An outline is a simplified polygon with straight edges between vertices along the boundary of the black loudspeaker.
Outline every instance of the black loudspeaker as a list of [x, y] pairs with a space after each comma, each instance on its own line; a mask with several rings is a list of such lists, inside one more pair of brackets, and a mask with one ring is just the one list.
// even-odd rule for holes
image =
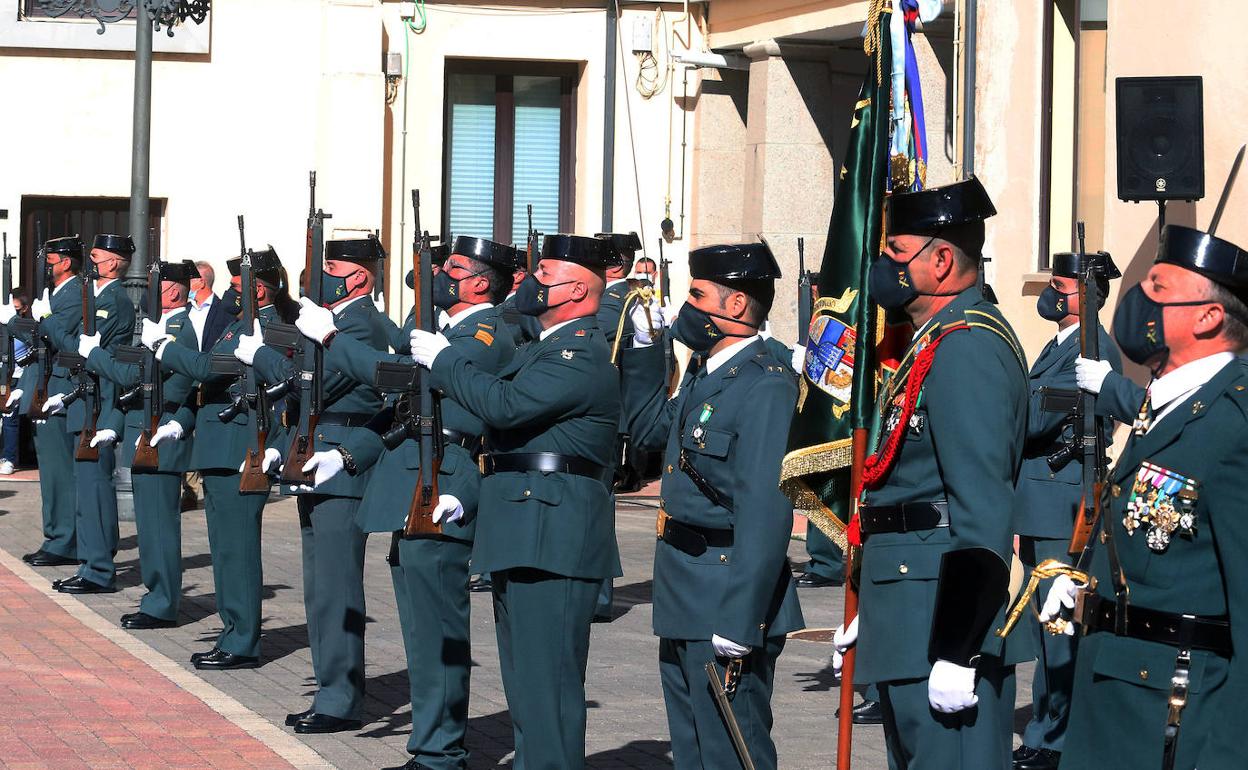
[[1203, 115], [1202, 77], [1198, 76], [1181, 77], [1121, 77], [1116, 79], [1116, 117], [1118, 197], [1125, 201], [1197, 200], [1204, 196]]

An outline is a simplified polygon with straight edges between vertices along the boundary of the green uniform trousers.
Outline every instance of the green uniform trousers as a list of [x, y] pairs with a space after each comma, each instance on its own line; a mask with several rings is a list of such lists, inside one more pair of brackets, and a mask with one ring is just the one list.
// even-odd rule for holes
[[[1024, 745], [1038, 749], [1042, 748], [1060, 752], [1063, 748], [1074, 680], [1076, 651], [1080, 635], [1070, 636], [1048, 634], [1033, 614], [1027, 614], [1022, 621], [1028, 627], [1038, 654], [1032, 685], [1032, 716], [1023, 733], [1022, 740]], [[1028, 572], [1045, 559], [1055, 558], [1070, 564], [1067, 539], [1038, 538], [1022, 536], [1020, 540], [1020, 559]], [[1032, 599], [1037, 613], [1053, 582], [1050, 578], [1043, 581]]]
[[[659, 668], [667, 714], [674, 766], [681, 770], [716, 770], [741, 767], [725, 724], [714, 701], [705, 669], [706, 663], [717, 659], [710, 640], [678, 640], [661, 638], [659, 648]], [[737, 690], [731, 701], [732, 710], [758, 770], [774, 770], [777, 766], [777, 754], [770, 733], [773, 722], [771, 703], [775, 663], [785, 644], [785, 637], [770, 637], [764, 647], [752, 649], [745, 661]]]
[[[77, 512], [75, 526], [80, 564], [77, 575], [83, 579], [102, 586], [113, 586], [115, 574], [114, 558], [118, 545], [119, 531], [116, 495], [113, 479], [115, 457], [113, 443], [99, 446], [99, 460], [74, 461], [74, 475], [77, 500]], [[76, 445], [77, 439], [71, 436]]]
[[590, 626], [601, 580], [570, 578], [531, 568], [516, 568], [492, 572], [496, 635], [505, 694], [512, 718], [516, 755], [515, 767], [519, 770], [578, 770], [585, 766], [585, 735], [586, 715], [584, 682], [589, 648]]
[[890, 770], [949, 770], [953, 768], [980, 768], [993, 769], [1011, 767], [1015, 681], [1014, 667], [990, 664], [980, 666], [975, 691], [979, 701], [975, 707], [953, 714], [942, 714], [931, 709], [928, 699], [928, 678], [878, 682]]
[[[604, 578], [600, 582], [594, 610], [594, 620], [609, 622], [613, 619], [613, 578]], [[610, 498], [610, 514], [614, 523], [615, 518], [616, 500], [613, 493]]]
[[365, 684], [364, 638], [366, 617], [363, 581], [364, 555], [368, 536], [354, 522], [360, 499], [304, 494], [297, 497], [302, 543], [304, 601], [314, 674], [318, 687], [312, 706], [314, 712], [344, 719], [357, 719], [363, 701]]
[[69, 558], [77, 558], [77, 542], [75, 528], [77, 505], [76, 488], [73, 479], [75, 438], [67, 432], [65, 415], [54, 415], [43, 421], [35, 421], [35, 446], [38, 460], [44, 542], [40, 550]]
[[467, 766], [468, 752], [464, 744], [468, 715], [471, 658], [470, 641], [470, 595], [468, 590], [470, 542], [429, 538], [414, 538], [398, 540], [398, 564], [392, 563], [391, 572], [405, 648], [412, 710], [412, 727], [407, 749], [420, 764], [433, 770], [461, 770]]
[[844, 556], [840, 548], [817, 527], [811, 524], [807, 527], [806, 540], [806, 550], [811, 559], [806, 571], [827, 579], [843, 581], [845, 575]]
[[240, 473], [226, 470], [204, 470], [203, 475], [206, 514], [217, 610], [224, 626], [214, 646], [223, 651], [242, 656], [259, 657], [262, 581], [261, 541], [261, 518], [267, 494], [244, 494], [239, 491]]
[[160, 619], [173, 621], [177, 619], [182, 587], [181, 520], [180, 504], [181, 492], [181, 474], [155, 472], [151, 473], [132, 473], [133, 494], [141, 578], [147, 592], [141, 600], [139, 610], [144, 613]]

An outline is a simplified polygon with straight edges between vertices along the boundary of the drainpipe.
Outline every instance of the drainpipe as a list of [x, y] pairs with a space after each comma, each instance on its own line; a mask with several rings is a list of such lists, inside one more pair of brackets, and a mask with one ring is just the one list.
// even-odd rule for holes
[[605, 0], [606, 33], [604, 61], [605, 75], [603, 159], [603, 191], [601, 221], [602, 232], [609, 232], [613, 229], [614, 163], [616, 93], [617, 41], [618, 8], [617, 0]]
[[974, 153], [975, 149], [975, 110], [976, 62], [977, 0], [966, 0], [964, 19], [965, 38], [964, 53], [965, 70], [964, 87], [965, 94], [963, 120], [963, 148], [962, 169], [964, 177], [974, 173], [975, 169]]

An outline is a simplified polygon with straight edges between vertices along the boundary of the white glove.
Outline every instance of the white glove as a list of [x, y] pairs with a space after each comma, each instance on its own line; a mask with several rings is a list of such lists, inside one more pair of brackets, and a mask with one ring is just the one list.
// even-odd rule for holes
[[[277, 467], [280, 471], [281, 456], [280, 452], [274, 448], [265, 448], [260, 470], [264, 473], [269, 473], [272, 468]], [[245, 472], [246, 467], [246, 459], [239, 465], [239, 473]]]
[[24, 393], [23, 389], [15, 389], [11, 391], [8, 401], [5, 406], [6, 409], [11, 408], [19, 402]]
[[793, 370], [799, 373], [803, 371], [806, 357], [806, 347], [799, 344], [795, 344], [791, 359], [791, 366]]
[[140, 338], [142, 345], [146, 347], [150, 350], [154, 350], [158, 342], [168, 336], [163, 321], [157, 322], [144, 318], [142, 324]]
[[459, 521], [464, 515], [464, 509], [462, 504], [454, 495], [439, 495], [438, 502], [432, 514], [432, 520], [434, 524], [443, 523], [451, 523]]
[[149, 439], [150, 445], [154, 447], [166, 440], [174, 441], [182, 439], [184, 435], [184, 429], [177, 421], [171, 421], [159, 426], [153, 435]]
[[[1043, 623], [1047, 623], [1060, 617], [1063, 608], [1073, 610], [1077, 593], [1084, 587], [1074, 581], [1070, 576], [1062, 574], [1056, 577], [1047, 594], [1038, 619]], [[1074, 636], [1074, 624], [1069, 622], [1062, 629], [1063, 635]]]
[[299, 314], [295, 322], [297, 328], [307, 338], [319, 344], [323, 342], [336, 328], [333, 311], [318, 305], [308, 298], [304, 297], [299, 299], [300, 309]]
[[85, 359], [89, 357], [90, 353], [94, 350], [100, 347], [101, 335], [98, 331], [92, 335], [80, 335], [78, 350], [79, 355]]
[[0, 305], [0, 324], [7, 325], [16, 315], [16, 309], [9, 301], [8, 303]]
[[62, 394], [53, 394], [47, 398], [43, 406], [42, 411], [45, 416], [51, 416], [59, 413], [65, 410], [64, 397]]
[[1111, 370], [1110, 362], [1103, 360], [1094, 360], [1078, 357], [1076, 361], [1076, 380], [1080, 389], [1095, 394], [1099, 393], [1106, 377]]
[[717, 656], [729, 658], [739, 658], [743, 657], [749, 653], [751, 648], [747, 646], [743, 646], [716, 634], [713, 634], [711, 642]]
[[435, 334], [418, 329], [414, 329], [410, 335], [411, 354], [415, 362], [429, 369], [440, 352], [451, 345], [441, 333]]
[[302, 467], [302, 472], [306, 474], [310, 473], [314, 474], [313, 486], [301, 485], [297, 487], [302, 491], [310, 491], [315, 487], [319, 487], [330, 480], [344, 469], [344, 459], [342, 454], [336, 450], [316, 451]]
[[933, 665], [928, 684], [929, 696], [929, 705], [935, 710], [942, 713], [955, 713], [975, 706], [978, 702], [978, 698], [974, 691], [976, 672], [974, 668], [968, 668], [940, 659]]
[[118, 437], [116, 431], [109, 429], [103, 429], [97, 431], [95, 435], [89, 443], [90, 448], [110, 444], [116, 441]]
[[651, 332], [651, 323], [655, 326], [656, 332], [661, 326], [661, 321], [657, 316], [657, 309], [651, 309], [648, 316], [646, 306], [638, 302], [630, 312], [630, 318], [634, 331], [634, 348], [644, 348], [653, 344], [653, 336]]
[[843, 663], [843, 657], [845, 652], [856, 644], [858, 633], [858, 618], [856, 614], [847, 626], [843, 624], [835, 630], [833, 638], [834, 651], [832, 661], [834, 672], [840, 673]]
[[251, 334], [243, 334], [238, 337], [238, 343], [234, 353], [235, 358], [249, 366], [253, 364], [255, 353], [264, 345], [259, 321], [255, 320]]
[[36, 320], [40, 320], [47, 316], [51, 315], [51, 308], [48, 290], [45, 289], [44, 295], [34, 300], [31, 305], [32, 313], [32, 317]]

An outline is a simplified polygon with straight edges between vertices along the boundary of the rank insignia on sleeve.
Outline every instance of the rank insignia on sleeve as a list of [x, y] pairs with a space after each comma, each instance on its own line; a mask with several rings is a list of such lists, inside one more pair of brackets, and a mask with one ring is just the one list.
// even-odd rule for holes
[[479, 329], [474, 335], [474, 338], [484, 343], [487, 347], [492, 345], [494, 338], [491, 333], [483, 329]]
[[109, 311], [101, 309], [96, 311], [97, 318], [106, 319], [109, 317]]
[[587, 333], [584, 329], [580, 329], [582, 330], [577, 330], [574, 334], [574, 336], [579, 337], [585, 337]]
[[1175, 532], [1190, 537], [1195, 533], [1196, 519], [1195, 508], [1199, 493], [1199, 482], [1149, 462], [1143, 462], [1133, 481], [1123, 521], [1124, 528], [1130, 537], [1142, 526], [1147, 526], [1146, 543], [1151, 550], [1158, 553], [1166, 551]]
[[572, 360], [575, 354], [573, 350], [565, 349], [561, 351], [561, 357], [565, 360]]

